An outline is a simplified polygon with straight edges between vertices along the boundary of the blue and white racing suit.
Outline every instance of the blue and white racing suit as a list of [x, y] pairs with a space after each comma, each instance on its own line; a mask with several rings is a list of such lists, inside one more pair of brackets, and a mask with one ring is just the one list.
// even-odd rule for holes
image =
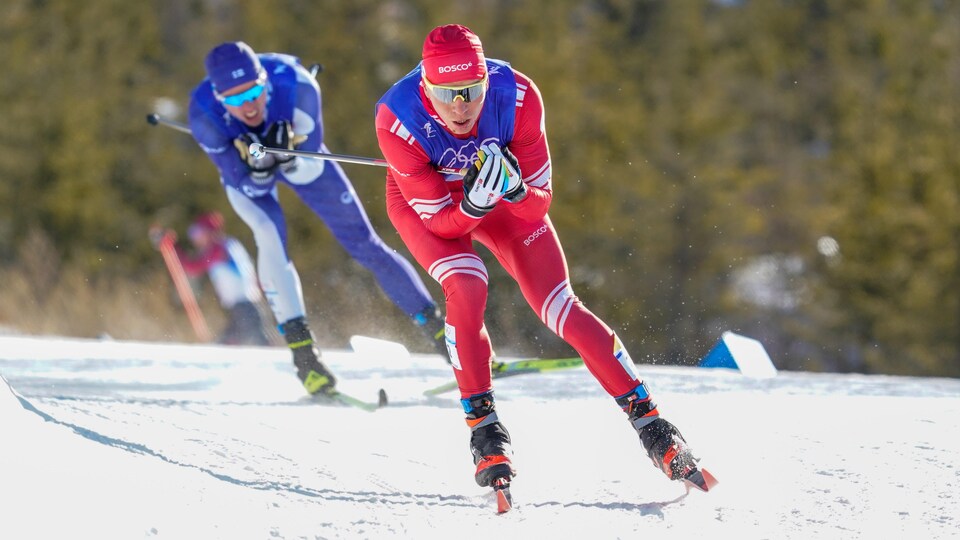
[[216, 98], [209, 80], [205, 79], [192, 91], [189, 112], [189, 124], [195, 139], [218, 169], [229, 201], [236, 212], [252, 229], [257, 247], [257, 269], [261, 284], [278, 324], [306, 315], [300, 279], [288, 252], [286, 222], [278, 199], [277, 184], [283, 183], [290, 187], [304, 203], [318, 215], [349, 254], [373, 273], [384, 292], [407, 315], [414, 318], [434, 308], [435, 304], [419, 275], [409, 262], [384, 243], [374, 230], [343, 169], [336, 162], [296, 157], [295, 166], [284, 172], [277, 168], [272, 176], [263, 180], [254, 180], [234, 144], [235, 138], [252, 131], [262, 137], [272, 123], [282, 120], [290, 121], [297, 140], [306, 137], [297, 149], [318, 152], [329, 152], [323, 141], [320, 89], [315, 79], [293, 56], [271, 53], [258, 55], [268, 75], [267, 89], [268, 99], [264, 123], [258, 128], [251, 128], [230, 114]]

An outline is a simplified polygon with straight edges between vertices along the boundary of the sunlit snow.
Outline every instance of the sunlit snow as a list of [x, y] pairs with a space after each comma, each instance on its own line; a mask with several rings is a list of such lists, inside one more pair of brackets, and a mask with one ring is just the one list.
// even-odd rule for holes
[[449, 368], [438, 356], [324, 351], [326, 361], [341, 379], [341, 390], [370, 401], [384, 387], [391, 405], [374, 413], [316, 404], [304, 399], [287, 352], [279, 348], [237, 348], [0, 336], [0, 445], [0, 539], [102, 539], [439, 538], [443, 539], [768, 538], [960, 538], [960, 384], [959, 380], [782, 372], [770, 379], [750, 379], [728, 369], [639, 366], [666, 417], [677, 424], [721, 483], [712, 493], [690, 492], [652, 468], [624, 416], [584, 368], [497, 380], [498, 412], [513, 436], [518, 475], [512, 484], [516, 509], [497, 516], [489, 490], [474, 485], [463, 415], [456, 392], [428, 399], [422, 391], [451, 379]]

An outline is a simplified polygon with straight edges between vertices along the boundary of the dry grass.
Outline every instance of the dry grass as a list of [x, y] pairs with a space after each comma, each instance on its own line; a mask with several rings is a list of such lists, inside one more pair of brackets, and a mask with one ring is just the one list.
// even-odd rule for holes
[[[58, 274], [59, 279], [48, 285], [40, 285], [34, 274], [14, 269], [0, 272], [0, 282], [4, 283], [4, 293], [0, 302], [0, 324], [15, 328], [26, 334], [59, 335], [78, 337], [99, 337], [105, 334], [117, 339], [190, 342], [197, 339], [179, 305], [170, 295], [172, 288], [167, 277], [159, 273], [151, 275], [141, 283], [99, 280], [93, 281], [78, 271], [66, 269]], [[208, 323], [214, 328], [222, 319], [217, 307], [204, 306], [213, 316], [208, 318]]]
[[[149, 341], [198, 342], [159, 254], [154, 269], [145, 274], [117, 277], [89, 276], [75, 267], [60, 263], [60, 257], [45, 234], [37, 231], [27, 241], [15, 260], [0, 269], [0, 327], [24, 334], [96, 338], [107, 335], [115, 339]], [[386, 297], [371, 274], [353, 260], [325, 260], [318, 264], [298, 264], [309, 320], [320, 345], [325, 348], [346, 348], [351, 335], [359, 334], [399, 341], [415, 352], [434, 352], [423, 335]], [[535, 332], [528, 332], [514, 322], [515, 309], [527, 313], [526, 305], [513, 305], [506, 324], [499, 324], [503, 314], [491, 316], [489, 327], [496, 333], [499, 353], [520, 354], [539, 345]], [[218, 334], [227, 321], [209, 282], [204, 278], [195, 283], [201, 310], [213, 335]], [[547, 332], [534, 319], [538, 333]]]
[[[99, 337], [105, 334], [118, 339], [191, 342], [197, 339], [173, 293], [173, 288], [161, 265], [156, 272], [133, 279], [94, 278], [77, 269], [60, 264], [60, 256], [43, 233], [35, 231], [20, 251], [16, 261], [0, 270], [3, 293], [0, 297], [0, 325], [10, 327], [25, 334], [58, 335], [77, 337]], [[216, 299], [206, 298], [202, 306], [212, 327], [222, 324], [223, 316], [216, 304], [208, 305]]]
[[[155, 271], [131, 277], [93, 277], [69, 265], [61, 265], [59, 255], [43, 233], [34, 233], [13, 262], [0, 269], [0, 326], [25, 334], [95, 338], [107, 335], [115, 339], [153, 341], [198, 342], [159, 255]], [[403, 341], [416, 350], [422, 350], [419, 335], [406, 318], [384, 296], [370, 276], [356, 270], [353, 263], [343, 268], [301, 273], [309, 319], [320, 344], [325, 347], [347, 347], [350, 335], [362, 334]], [[195, 283], [201, 310], [214, 336], [225, 326], [225, 316], [206, 278]]]

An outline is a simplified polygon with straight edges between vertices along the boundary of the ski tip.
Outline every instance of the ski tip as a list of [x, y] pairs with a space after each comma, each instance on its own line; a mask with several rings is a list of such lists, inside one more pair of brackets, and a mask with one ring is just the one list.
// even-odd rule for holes
[[502, 477], [493, 481], [492, 486], [494, 490], [497, 501], [497, 513], [502, 514], [510, 511], [513, 507], [512, 497], [509, 490], [509, 479]]
[[508, 491], [506, 489], [502, 490], [498, 490], [496, 493], [497, 501], [497, 513], [500, 514], [506, 513], [512, 509], [512, 505]]
[[382, 408], [388, 406], [388, 397], [384, 389], [380, 388], [378, 394], [378, 407]]
[[704, 492], [708, 492], [720, 483], [708, 470], [702, 468], [695, 471], [684, 479], [684, 481], [687, 485], [698, 489]]
[[701, 470], [701, 474], [704, 479], [704, 484], [707, 491], [708, 491], [720, 483], [710, 472], [705, 469]]

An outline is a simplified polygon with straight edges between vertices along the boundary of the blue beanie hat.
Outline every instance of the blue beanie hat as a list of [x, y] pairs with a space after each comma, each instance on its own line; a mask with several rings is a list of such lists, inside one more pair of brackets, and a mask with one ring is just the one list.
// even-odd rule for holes
[[255, 52], [245, 43], [241, 41], [222, 43], [211, 50], [205, 60], [205, 66], [208, 77], [213, 85], [215, 91], [221, 92], [248, 82], [256, 80], [260, 77], [262, 70], [261, 64]]

